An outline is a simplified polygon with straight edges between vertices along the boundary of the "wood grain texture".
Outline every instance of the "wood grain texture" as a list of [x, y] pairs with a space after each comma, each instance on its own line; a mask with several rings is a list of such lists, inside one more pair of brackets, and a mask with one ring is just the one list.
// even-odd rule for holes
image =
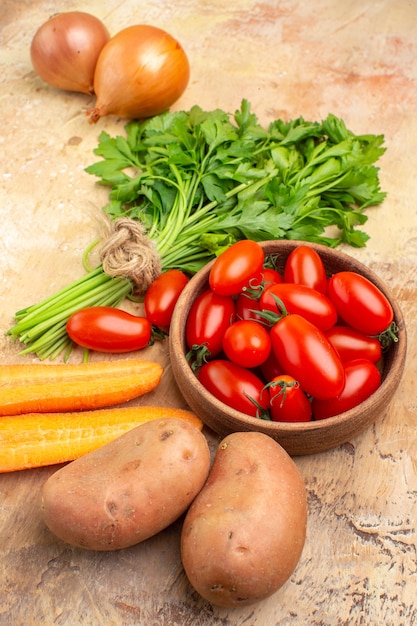
[[[309, 519], [305, 550], [292, 578], [275, 596], [250, 609], [222, 610], [203, 602], [188, 585], [179, 558], [180, 520], [164, 532], [138, 546], [115, 553], [89, 553], [74, 549], [55, 539], [40, 522], [39, 497], [42, 484], [56, 467], [0, 476], [0, 626], [303, 626], [409, 626], [417, 621], [417, 460], [416, 347], [417, 179], [415, 173], [417, 146], [417, 3], [406, 0], [312, 0], [308, 3], [285, 0], [225, 2], [221, 0], [150, 0], [143, 2], [107, 0], [61, 1], [60, 10], [81, 9], [99, 16], [113, 33], [132, 23], [151, 23], [167, 29], [182, 42], [189, 56], [192, 72], [190, 86], [175, 108], [188, 108], [197, 102], [204, 108], [236, 109], [244, 96], [265, 125], [277, 117], [322, 120], [330, 112], [343, 118], [356, 133], [384, 133], [388, 150], [380, 161], [382, 186], [389, 194], [381, 207], [369, 209], [365, 229], [372, 238], [363, 250], [346, 250], [377, 273], [398, 299], [407, 324], [409, 348], [404, 376], [392, 403], [376, 423], [356, 438], [333, 450], [296, 459], [308, 489]], [[32, 356], [21, 357], [4, 334], [17, 310], [44, 297], [82, 275], [81, 254], [101, 230], [100, 208], [107, 202], [107, 189], [98, 187], [83, 169], [95, 160], [93, 152], [101, 129], [113, 134], [123, 132], [124, 120], [109, 117], [89, 126], [85, 113], [94, 100], [86, 96], [59, 92], [43, 84], [30, 67], [29, 45], [36, 28], [58, 9], [48, 0], [2, 0], [0, 15], [0, 175], [1, 258], [0, 359], [4, 362], [33, 362]], [[143, 354], [167, 367], [159, 388], [139, 401], [143, 404], [185, 406], [170, 372], [167, 345], [158, 343]], [[206, 432], [213, 450], [218, 440]]]

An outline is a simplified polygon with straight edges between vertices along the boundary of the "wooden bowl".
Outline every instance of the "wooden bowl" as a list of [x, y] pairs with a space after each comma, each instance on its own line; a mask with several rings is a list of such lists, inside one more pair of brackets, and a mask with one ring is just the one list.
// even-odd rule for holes
[[[384, 361], [381, 385], [374, 394], [355, 408], [330, 418], [304, 423], [291, 423], [267, 421], [251, 417], [233, 409], [218, 400], [203, 387], [192, 371], [186, 359], [185, 326], [189, 310], [194, 300], [208, 285], [208, 274], [214, 261], [208, 264], [193, 277], [183, 291], [177, 303], [171, 323], [169, 340], [170, 356], [174, 377], [183, 396], [191, 409], [202, 419], [205, 424], [222, 437], [237, 431], [259, 431], [269, 435], [281, 444], [290, 455], [305, 455], [319, 452], [339, 446], [363, 431], [384, 414], [396, 391], [402, 375], [405, 363], [407, 338], [405, 324], [401, 310], [386, 286], [371, 270], [345, 253], [316, 244], [308, 244], [320, 254], [329, 276], [338, 271], [347, 270], [358, 272], [370, 280], [384, 293], [391, 303], [398, 328], [398, 342], [392, 344], [384, 356]], [[287, 257], [295, 247], [306, 243], [299, 241], [280, 241], [263, 241], [265, 255], [271, 254], [278, 255], [277, 268], [282, 271]]]

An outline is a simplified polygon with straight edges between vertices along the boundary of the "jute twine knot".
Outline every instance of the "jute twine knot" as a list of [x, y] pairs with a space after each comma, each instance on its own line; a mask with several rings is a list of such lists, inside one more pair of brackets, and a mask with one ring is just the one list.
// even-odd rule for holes
[[140, 294], [144, 294], [150, 285], [161, 272], [161, 261], [153, 242], [146, 234], [146, 229], [140, 221], [127, 218], [119, 218], [110, 225], [110, 232], [100, 251], [100, 256], [103, 269], [106, 274], [115, 277], [120, 276], [128, 278], [134, 283], [134, 291]]

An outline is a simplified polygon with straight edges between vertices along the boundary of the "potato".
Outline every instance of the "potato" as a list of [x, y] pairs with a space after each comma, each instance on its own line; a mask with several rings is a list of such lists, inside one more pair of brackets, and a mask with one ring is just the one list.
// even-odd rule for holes
[[303, 479], [293, 460], [279, 444], [267, 435], [256, 432], [238, 432], [229, 435], [223, 439], [218, 448], [206, 483], [190, 507], [185, 517], [181, 535], [181, 556], [184, 568], [190, 582], [197, 592], [210, 603], [226, 607], [237, 607], [255, 603], [271, 595], [285, 583], [294, 570], [300, 558], [306, 538], [307, 508], [306, 490]]
[[78, 547], [94, 550], [115, 550], [128, 547], [145, 540], [168, 526], [184, 513], [206, 481], [210, 466], [210, 453], [206, 438], [196, 426], [182, 419], [171, 418], [153, 420], [136, 427], [109, 443], [85, 455], [56, 471], [45, 483], [42, 490], [42, 509], [44, 522], [54, 534], [64, 541]]

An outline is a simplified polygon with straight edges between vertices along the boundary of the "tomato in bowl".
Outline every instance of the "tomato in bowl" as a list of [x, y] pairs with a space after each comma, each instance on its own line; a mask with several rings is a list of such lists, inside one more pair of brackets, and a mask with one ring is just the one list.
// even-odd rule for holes
[[[275, 289], [283, 297], [279, 298], [277, 311], [284, 319], [286, 333], [276, 339], [270, 331], [272, 343], [278, 345], [279, 367], [275, 363], [274, 376], [279, 372], [283, 375], [301, 379], [309, 358], [315, 367], [313, 385], [301, 381], [313, 412], [310, 420], [307, 409], [303, 411], [304, 418], [297, 421], [281, 421], [270, 414], [279, 415], [279, 410], [269, 411], [261, 388], [250, 378], [257, 410], [251, 415], [242, 411], [242, 405], [237, 404], [216, 392], [216, 383], [224, 389], [230, 388], [231, 399], [243, 380], [231, 377], [242, 364], [237, 363], [235, 368], [225, 367], [229, 378], [219, 379], [220, 375], [229, 359], [220, 348], [216, 354], [204, 354], [195, 359], [187, 341], [187, 323], [195, 301], [210, 288], [209, 280], [211, 269], [217, 260], [208, 264], [189, 281], [177, 302], [171, 322], [169, 344], [173, 374], [180, 391], [190, 408], [197, 413], [207, 426], [221, 436], [238, 431], [258, 431], [268, 434], [277, 441], [292, 455], [312, 454], [339, 446], [359, 434], [384, 415], [397, 390], [404, 369], [407, 345], [405, 322], [399, 305], [386, 285], [373, 271], [346, 253], [320, 245], [296, 241], [279, 240], [260, 243], [266, 259], [274, 258], [275, 268], [285, 284], [285, 268], [290, 255], [301, 246], [319, 255], [325, 269], [326, 281], [320, 276], [311, 276], [311, 266], [305, 277], [314, 280], [326, 298], [330, 298], [329, 290], [337, 291], [335, 298], [336, 322], [330, 330], [321, 329], [318, 337], [322, 342], [322, 336], [337, 328], [339, 345], [350, 341], [349, 364], [356, 359], [354, 349], [359, 335], [364, 335], [360, 329], [354, 328], [342, 316], [348, 317], [342, 306], [349, 308], [350, 302], [343, 304], [347, 278], [355, 285], [359, 275], [364, 281], [372, 311], [365, 320], [366, 306], [353, 324], [366, 323], [366, 356], [378, 354], [372, 332], [379, 333], [381, 327], [388, 325], [386, 336], [392, 340], [382, 347], [378, 362], [365, 367], [360, 363], [361, 353], [357, 356], [358, 374], [362, 387], [353, 399], [345, 396], [350, 394], [346, 379], [332, 353], [329, 361], [325, 350], [315, 363], [313, 357], [319, 343], [316, 337], [313, 350], [306, 347], [311, 338], [311, 321], [306, 325], [302, 307], [298, 312], [303, 322], [297, 326], [293, 319], [291, 328], [282, 310], [285, 289]], [[199, 380], [199, 370], [212, 361], [222, 362], [223, 366], [212, 377], [209, 387]], [[317, 389], [323, 389], [328, 384], [328, 397], [314, 398]], [[259, 367], [248, 367], [244, 370], [261, 378]], [[254, 307], [253, 314], [258, 321], [264, 314]], [[298, 267], [290, 280], [301, 280]], [[343, 364], [344, 371], [348, 373], [351, 382], [354, 378], [352, 371]], [[233, 298], [236, 306], [239, 295], [229, 293], [225, 298]], [[370, 298], [376, 294], [380, 297], [379, 307]], [[300, 342], [300, 333], [305, 333], [305, 343]], [[341, 331], [348, 326], [347, 339]], [[277, 395], [277, 389], [271, 386], [272, 395]], [[292, 341], [297, 350], [289, 350]], [[249, 282], [247, 289], [257, 287]], [[268, 321], [273, 329], [276, 321]], [[292, 371], [283, 371], [284, 365]], [[264, 380], [263, 384], [268, 390], [268, 383]], [[277, 401], [283, 398], [281, 390]], [[273, 307], [269, 314], [274, 316]], [[339, 376], [344, 376], [342, 384]]]

